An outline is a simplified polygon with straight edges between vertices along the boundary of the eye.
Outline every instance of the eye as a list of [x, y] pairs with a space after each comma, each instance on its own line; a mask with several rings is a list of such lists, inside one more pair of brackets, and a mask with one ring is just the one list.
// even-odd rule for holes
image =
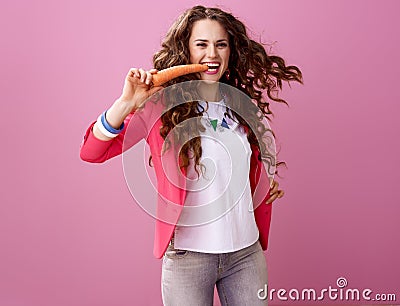
[[197, 43], [196, 46], [205, 47], [206, 47], [206, 44], [204, 43]]
[[217, 47], [223, 48], [225, 48], [229, 45], [228, 44], [224, 42], [223, 43], [219, 43], [218, 42]]

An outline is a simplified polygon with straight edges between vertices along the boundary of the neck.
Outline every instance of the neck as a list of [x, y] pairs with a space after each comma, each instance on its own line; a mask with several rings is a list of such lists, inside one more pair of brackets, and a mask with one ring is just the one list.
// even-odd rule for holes
[[201, 82], [199, 85], [198, 89], [199, 93], [203, 100], [210, 102], [219, 102], [222, 98], [219, 87], [219, 83], [217, 82]]

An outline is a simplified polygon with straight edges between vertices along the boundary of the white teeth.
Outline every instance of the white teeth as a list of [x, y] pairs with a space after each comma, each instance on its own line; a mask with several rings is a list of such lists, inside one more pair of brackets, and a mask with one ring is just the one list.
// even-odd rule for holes
[[217, 63], [203, 63], [209, 67], [210, 70], [211, 66], [213, 68], [217, 68], [221, 65]]

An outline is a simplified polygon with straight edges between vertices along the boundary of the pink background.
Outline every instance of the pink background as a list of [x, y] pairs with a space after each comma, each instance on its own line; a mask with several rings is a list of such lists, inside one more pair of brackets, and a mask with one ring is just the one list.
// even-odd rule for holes
[[[151, 68], [151, 59], [167, 29], [178, 15], [198, 1], [84, 1], [1, 1], [0, 13], [1, 49], [1, 98], [2, 156], [0, 208], [0, 306], [94, 306], [161, 305], [160, 281], [161, 261], [152, 257], [154, 220], [135, 204], [126, 186], [120, 157], [101, 165], [92, 165], [79, 160], [79, 148], [85, 128], [120, 95], [125, 74], [130, 67]], [[399, 108], [400, 94], [398, 88], [400, 41], [399, 1], [336, 0], [332, 1], [202, 1], [207, 6], [219, 5], [244, 21], [255, 35], [268, 43], [276, 42], [272, 50], [304, 72], [305, 86], [286, 86], [282, 96], [289, 101], [290, 106], [272, 105], [276, 115], [274, 125], [281, 150], [280, 158], [288, 163], [288, 170], [282, 169], [281, 187], [286, 191], [285, 197], [275, 203], [269, 250], [265, 253], [269, 266], [270, 288], [324, 288], [335, 286], [337, 277], [346, 277], [350, 288], [370, 288], [376, 293], [395, 293], [400, 300], [400, 247], [398, 235], [400, 231], [400, 179]], [[334, 303], [325, 299], [316, 304]], [[292, 304], [274, 300], [272, 304]]]

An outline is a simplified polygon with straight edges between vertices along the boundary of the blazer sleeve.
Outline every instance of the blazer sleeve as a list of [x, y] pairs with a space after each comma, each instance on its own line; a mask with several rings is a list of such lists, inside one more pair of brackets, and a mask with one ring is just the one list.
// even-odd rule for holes
[[[95, 137], [93, 133], [93, 126], [96, 122], [92, 122], [86, 131], [83, 141], [80, 147], [80, 158], [84, 161], [92, 163], [102, 163], [109, 159], [122, 154], [123, 150], [126, 150], [134, 145], [142, 139], [144, 139], [147, 135], [147, 129], [142, 117], [138, 115], [130, 114], [124, 121], [125, 126], [122, 132], [116, 137], [108, 141], [101, 140]], [[123, 143], [128, 129], [129, 124], [129, 145]]]

